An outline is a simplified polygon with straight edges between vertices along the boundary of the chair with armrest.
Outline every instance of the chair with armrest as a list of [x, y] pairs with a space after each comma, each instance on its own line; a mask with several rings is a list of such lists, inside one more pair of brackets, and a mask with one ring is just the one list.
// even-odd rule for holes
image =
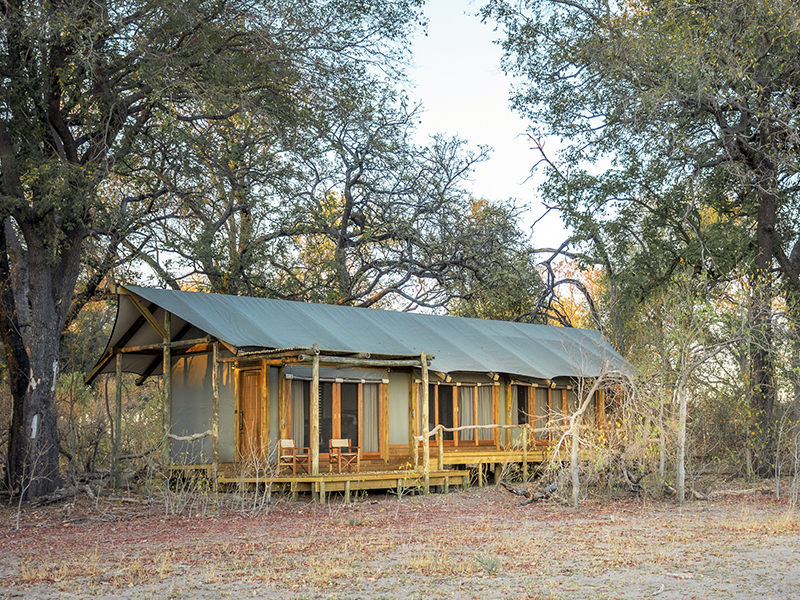
[[292, 474], [297, 474], [299, 469], [300, 472], [310, 473], [310, 455], [309, 448], [301, 447], [296, 447], [293, 439], [280, 439], [278, 448], [279, 454], [279, 470], [284, 467], [291, 468]]
[[329, 471], [332, 473], [335, 465], [339, 473], [350, 470], [355, 466], [355, 472], [360, 472], [360, 448], [352, 445], [350, 439], [329, 439]]

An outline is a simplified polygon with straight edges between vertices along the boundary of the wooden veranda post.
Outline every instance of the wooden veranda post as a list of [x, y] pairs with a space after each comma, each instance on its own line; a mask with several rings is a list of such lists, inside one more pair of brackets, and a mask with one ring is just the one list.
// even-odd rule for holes
[[212, 459], [214, 479], [214, 484], [216, 485], [219, 461], [219, 343], [215, 341], [212, 347], [212, 393], [213, 397], [212, 416]]
[[423, 424], [423, 463], [425, 487], [426, 493], [429, 488], [430, 456], [429, 421], [429, 380], [427, 358], [426, 352], [422, 351], [420, 356], [422, 380], [422, 413], [421, 417]]
[[[416, 438], [418, 434], [419, 430], [417, 426], [418, 397], [417, 386], [415, 380], [415, 374], [413, 370], [409, 373], [408, 379], [409, 399], [409, 421], [408, 425], [409, 435], [409, 452], [412, 457], [418, 458], [418, 446]], [[417, 459], [414, 462], [414, 468], [417, 469]]]
[[319, 353], [318, 344], [313, 344], [314, 354], [312, 358], [312, 377], [310, 407], [310, 433], [311, 475], [319, 475], [319, 440], [320, 436], [319, 425]]
[[164, 469], [169, 469], [171, 462], [171, 445], [169, 436], [171, 427], [171, 349], [170, 345], [171, 337], [171, 313], [165, 310], [164, 317], [164, 329], [165, 335], [163, 339], [164, 344], [162, 370], [163, 374], [162, 378], [163, 388], [163, 438], [162, 461]]
[[115, 410], [114, 437], [113, 460], [113, 469], [115, 484], [118, 488], [121, 484], [121, 467], [120, 463], [121, 449], [121, 418], [122, 410], [121, 406], [122, 402], [122, 354], [117, 352], [116, 359]]
[[[505, 382], [506, 417], [505, 425], [510, 425], [513, 423], [512, 406], [512, 385], [510, 379]], [[510, 450], [512, 448], [513, 436], [513, 429], [506, 429], [503, 434], [505, 447]]]
[[438, 451], [437, 468], [440, 472], [444, 470], [444, 459], [443, 430], [440, 428], [438, 438]]
[[529, 429], [530, 425], [526, 423], [523, 429], [522, 443], [523, 461], [523, 481], [527, 481], [528, 473], [528, 445], [530, 436]]

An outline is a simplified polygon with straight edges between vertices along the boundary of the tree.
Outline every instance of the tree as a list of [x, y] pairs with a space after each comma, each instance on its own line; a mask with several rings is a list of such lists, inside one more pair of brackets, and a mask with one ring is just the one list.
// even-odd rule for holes
[[[291, 147], [269, 144], [263, 132], [240, 120], [227, 132], [187, 149], [177, 193], [202, 200], [181, 203], [180, 219], [166, 213], [151, 229], [140, 232], [148, 239], [142, 247], [162, 281], [171, 285], [206, 279], [212, 291], [362, 306], [386, 305], [437, 308], [454, 305], [456, 311], [468, 310], [468, 303], [494, 303], [513, 286], [518, 306], [494, 307], [480, 314], [512, 318], [526, 310], [524, 304], [539, 277], [526, 255], [524, 238], [517, 225], [518, 212], [514, 207], [472, 200], [464, 188], [476, 162], [486, 159], [487, 149], [469, 150], [461, 139], [436, 136], [425, 146], [413, 143], [419, 108], [408, 107], [403, 98], [378, 80], [351, 90], [341, 81], [313, 114], [304, 114], [295, 125]], [[206, 150], [207, 146], [224, 149], [218, 153]]]
[[[157, 202], [168, 197], [170, 181], [142, 183], [137, 177], [149, 160], [172, 160], [169, 130], [177, 123], [227, 124], [238, 115], [253, 114], [279, 128], [301, 110], [313, 91], [313, 82], [361, 61], [375, 69], [396, 64], [417, 16], [418, 0], [352, 3], [341, 0], [218, 3], [159, 1], [89, 3], [13, 0], [0, 5], [2, 37], [0, 44], [0, 149], [2, 230], [0, 237], [0, 325], [14, 402], [8, 449], [7, 485], [35, 496], [53, 489], [59, 482], [56, 420], [54, 400], [61, 336], [68, 321], [93, 294], [121, 255], [124, 242], [142, 219], [151, 219]], [[90, 277], [76, 296], [76, 282], [85, 263]], [[84, 251], [96, 248], [100, 254], [84, 262]]]
[[[506, 68], [526, 78], [514, 99], [515, 106], [554, 133], [572, 140], [564, 156], [573, 164], [611, 162], [619, 175], [628, 176], [631, 166], [642, 165], [634, 180], [655, 190], [657, 199], [683, 187], [685, 211], [672, 211], [673, 217], [723, 207], [732, 240], [745, 226], [754, 242], [748, 253], [753, 293], [750, 314], [754, 335], [750, 351], [751, 383], [750, 402], [767, 450], [761, 456], [761, 471], [770, 469], [772, 414], [776, 394], [773, 376], [771, 306], [776, 275], [782, 279], [787, 299], [794, 308], [800, 281], [800, 236], [795, 217], [798, 207], [798, 104], [800, 21], [797, 5], [782, 0], [687, 2], [645, 0], [616, 4], [601, 0], [584, 3], [558, 0], [533, 0], [521, 3], [490, 1], [483, 14], [505, 26]], [[697, 182], [709, 195], [691, 193]], [[659, 173], [657, 180], [642, 178], [642, 174]], [[624, 204], [638, 201], [635, 197], [622, 197]]]
[[518, 320], [533, 310], [536, 298], [541, 294], [543, 286], [542, 279], [534, 262], [533, 250], [519, 227], [517, 209], [512, 205], [494, 203], [484, 200], [472, 199], [464, 226], [465, 230], [460, 244], [462, 248], [479, 248], [473, 269], [467, 271], [453, 282], [455, 300], [449, 312], [457, 316], [503, 320]]

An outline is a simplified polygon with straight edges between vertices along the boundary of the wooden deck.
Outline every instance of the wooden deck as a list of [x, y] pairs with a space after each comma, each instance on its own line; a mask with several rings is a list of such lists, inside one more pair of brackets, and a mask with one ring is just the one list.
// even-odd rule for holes
[[[333, 492], [343, 492], [345, 502], [349, 502], [351, 493], [360, 490], [393, 490], [398, 496], [411, 489], [423, 489], [435, 486], [441, 486], [446, 494], [451, 486], [463, 486], [469, 482], [470, 472], [466, 470], [447, 470], [428, 473], [427, 486], [423, 472], [414, 471], [381, 471], [350, 473], [326, 473], [318, 475], [278, 475], [269, 480], [270, 485], [291, 492], [294, 500], [302, 492], [310, 493], [323, 504], [327, 495]], [[216, 481], [220, 484], [266, 484], [263, 478], [259, 481], [257, 477], [250, 477], [243, 475], [238, 477], [219, 476]]]
[[[470, 470], [451, 470], [433, 471], [429, 473], [427, 479], [422, 471], [406, 470], [388, 470], [339, 473], [322, 473], [318, 475], [300, 474], [278, 474], [273, 465], [257, 472], [246, 464], [228, 463], [220, 466], [216, 479], [216, 484], [222, 486], [268, 486], [277, 491], [290, 492], [295, 501], [300, 493], [310, 493], [313, 498], [325, 503], [327, 495], [334, 492], [343, 492], [345, 503], [351, 500], [351, 493], [364, 490], [391, 490], [400, 495], [411, 490], [428, 490], [432, 487], [441, 487], [446, 494], [452, 486], [464, 486], [470, 482]], [[190, 473], [200, 473], [213, 480], [213, 466], [205, 464], [173, 465], [173, 472]]]
[[[361, 472], [332, 473], [325, 471], [316, 475], [279, 472], [276, 464], [262, 464], [257, 466], [247, 463], [223, 463], [218, 466], [215, 484], [223, 486], [248, 485], [269, 486], [276, 491], [281, 490], [291, 493], [295, 500], [300, 493], [309, 493], [324, 504], [327, 495], [333, 492], [343, 492], [345, 501], [349, 501], [352, 493], [365, 490], [391, 490], [399, 495], [414, 489], [438, 487], [447, 493], [451, 486], [463, 486], [469, 484], [471, 475], [477, 471], [476, 484], [484, 486], [486, 465], [494, 465], [495, 479], [502, 465], [517, 464], [526, 472], [531, 464], [544, 462], [550, 459], [552, 452], [548, 447], [533, 448], [524, 453], [520, 448], [508, 449], [499, 449], [495, 447], [447, 448], [443, 453], [440, 462], [438, 448], [433, 446], [430, 453], [430, 470], [426, 481], [421, 458], [416, 466], [410, 461], [408, 456], [397, 457], [389, 463], [379, 460], [361, 460]], [[214, 479], [213, 465], [208, 464], [173, 465], [173, 471], [201, 473], [210, 479]]]

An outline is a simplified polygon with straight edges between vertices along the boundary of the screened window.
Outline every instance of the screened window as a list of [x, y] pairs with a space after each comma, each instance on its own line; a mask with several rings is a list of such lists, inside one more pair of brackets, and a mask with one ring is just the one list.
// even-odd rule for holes
[[[438, 425], [451, 428], [474, 425], [493, 425], [495, 411], [496, 397], [493, 386], [483, 386], [469, 385], [461, 386], [441, 384], [430, 384], [429, 389], [429, 420], [428, 427], [430, 431]], [[493, 443], [496, 432], [492, 429], [469, 429], [456, 432], [446, 431], [442, 433], [443, 441], [456, 445], [476, 445], [480, 443]], [[418, 430], [422, 435], [422, 400], [421, 385], [417, 388], [419, 397]]]
[[512, 425], [523, 425], [529, 422], [530, 410], [528, 397], [530, 388], [523, 386], [516, 385], [512, 387], [511, 400], [512, 404], [511, 409], [511, 413]]
[[[327, 453], [329, 440], [346, 438], [359, 446], [364, 454], [380, 452], [380, 412], [379, 408], [380, 384], [376, 383], [336, 382], [320, 382], [320, 438], [319, 453]], [[310, 447], [310, 421], [311, 381], [292, 379], [289, 424], [290, 435], [297, 446]]]
[[550, 417], [550, 390], [546, 388], [534, 388], [535, 400], [535, 423], [532, 424], [536, 431], [535, 436], [538, 441], [545, 441], [550, 439], [550, 434], [546, 430], [549, 425]]
[[[515, 385], [512, 391], [511, 398], [512, 425], [521, 425], [528, 422], [535, 431], [534, 435], [536, 440], [541, 443], [552, 440], [556, 432], [555, 428], [566, 426], [570, 415], [580, 407], [576, 391], [572, 389], [559, 389], [553, 388]], [[594, 424], [596, 419], [595, 403], [591, 402], [584, 416], [584, 424]]]

